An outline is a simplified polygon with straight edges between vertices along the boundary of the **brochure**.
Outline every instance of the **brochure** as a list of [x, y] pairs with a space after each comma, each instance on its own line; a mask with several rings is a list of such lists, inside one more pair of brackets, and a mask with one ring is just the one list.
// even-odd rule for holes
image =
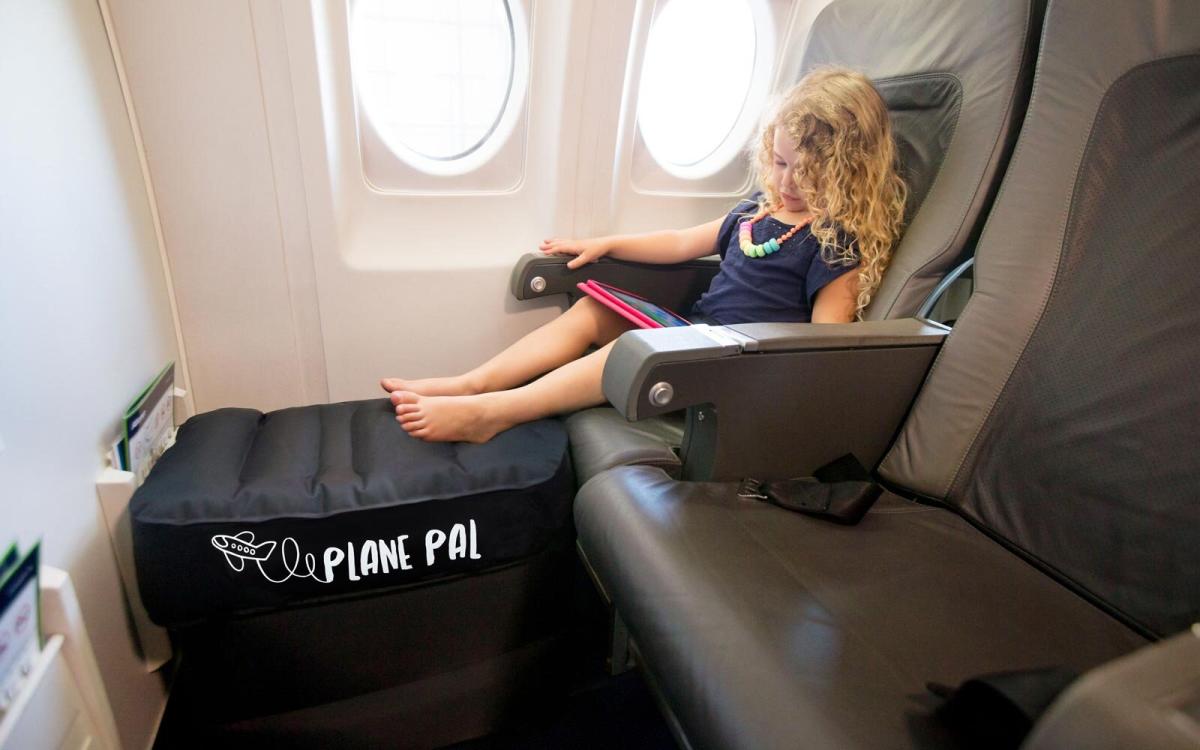
[[[41, 639], [38, 583], [40, 548], [40, 541], [18, 562], [11, 562], [0, 574], [0, 712], [6, 710], [19, 693], [23, 682], [31, 673], [42, 645]], [[16, 546], [12, 545], [0, 564], [9, 563], [16, 554]]]
[[138, 484], [143, 481], [156, 460], [170, 445], [174, 420], [174, 362], [167, 365], [126, 410], [123, 421], [125, 432], [121, 460], [122, 468], [134, 473]]

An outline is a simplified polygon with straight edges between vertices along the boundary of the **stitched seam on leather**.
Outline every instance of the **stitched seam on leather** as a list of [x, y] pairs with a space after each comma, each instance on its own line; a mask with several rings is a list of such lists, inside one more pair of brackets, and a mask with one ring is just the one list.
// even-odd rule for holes
[[[1016, 102], [1017, 84], [1022, 70], [1028, 65], [1034, 65], [1036, 69], [1037, 50], [1029, 54], [1033, 59], [1027, 60], [1027, 47], [1034, 22], [1034, 0], [1030, 0], [1026, 4], [1025, 28], [1021, 36], [1021, 54], [1017, 55], [1016, 62], [1011, 75], [1006, 79], [1009, 95], [1004, 113], [991, 140], [993, 147], [984, 165], [985, 172], [994, 161], [998, 161], [998, 152], [1003, 149], [1003, 134], [1005, 130], [1005, 123], [1009, 123]], [[975, 203], [981, 191], [986, 192], [982, 177], [977, 182], [976, 188], [972, 195], [958, 227], [951, 239], [935, 256], [911, 273], [900, 291], [907, 288], [909, 282], [936, 262], [941, 260], [956, 238], [960, 236], [971, 208]], [[890, 317], [901, 295], [898, 291], [884, 317]], [[986, 229], [990, 216], [990, 211], [988, 216], [984, 217], [984, 224], [980, 237]], [[993, 168], [992, 180], [1004, 177]], [[1019, 130], [1022, 123], [1012, 122], [1008, 127], [1015, 127]], [[992, 203], [993, 207], [1000, 197], [998, 192], [996, 198]], [[966, 235], [962, 239], [965, 246]], [[1029, 104], [1033, 104], [1031, 95]], [[931, 192], [935, 183], [931, 183]], [[982, 205], [978, 208], [982, 212]], [[1010, 157], [1009, 164], [1013, 163]], [[1015, 158], [1015, 145], [1013, 155]], [[979, 217], [977, 212], [976, 221]]]
[[[1040, 302], [1032, 325], [1026, 333], [1023, 341], [1009, 364], [1005, 375], [993, 392], [990, 402], [984, 410], [970, 440], [966, 443], [953, 472], [939, 491], [939, 495], [948, 499], [951, 492], [956, 485], [963, 468], [985, 426], [990, 422], [995, 407], [1011, 378], [1013, 372], [1020, 361], [1043, 316], [1048, 302], [1052, 294], [1061, 264], [1067, 222], [1073, 202], [1074, 187], [1072, 187], [1072, 195], [1062, 213], [1059, 225], [1063, 227], [1063, 232], [1058, 242], [1058, 258], [1042, 292]], [[1091, 138], [1089, 133], [1089, 138], [1080, 149], [1075, 161], [1072, 185], [1077, 186], [1080, 167]], [[1008, 184], [1001, 186], [1001, 192], [997, 197], [998, 204]], [[1099, 106], [1093, 116], [1093, 127], [1100, 110]], [[1035, 99], [1031, 95], [1031, 110]], [[963, 319], [969, 310], [964, 309]], [[1017, 153], [1013, 154], [1016, 161]], [[1018, 144], [1018, 149], [1024, 144]]]
[[984, 536], [1069, 591], [1075, 596], [1106, 613], [1139, 635], [1152, 640], [1157, 637], [1152, 630], [1136, 619], [1117, 609], [1051, 564], [1005, 537], [960, 507], [947, 505], [944, 509], [954, 514]]
[[[731, 511], [727, 510], [728, 515], [732, 516], [738, 527], [752, 540], [758, 544], [760, 548], [766, 551], [771, 558], [787, 572], [791, 579], [804, 587], [804, 581], [797, 573], [794, 566], [761, 538], [754, 530], [743, 521], [741, 513], [736, 512], [736, 508]], [[788, 512], [781, 509], [775, 509], [781, 512]]]
[[[996, 213], [996, 207], [1000, 205], [1010, 183], [1006, 172], [992, 206], [992, 210], [986, 219], [979, 238], [981, 247]], [[922, 389], [932, 383], [941, 366], [948, 349], [952, 348], [952, 330], [944, 345], [940, 347], [927, 375]], [[1035, 66], [1034, 77], [1024, 120], [1028, 120], [1029, 112], [1033, 111], [1039, 98], [1042, 71], [1040, 66]], [[953, 475], [936, 492], [939, 499], [945, 500], [962, 463], [974, 442], [974, 437], [967, 446]], [[1027, 138], [1019, 136], [1008, 166], [1009, 171], [1017, 163], [1026, 146]], [[969, 299], [955, 327], [960, 327], [972, 318], [972, 306]], [[881, 464], [885, 463], [891, 459], [901, 441], [897, 440], [891, 445]], [[1044, 30], [1042, 42], [1037, 52], [1037, 59], [1041, 58], [1045, 42]], [[920, 405], [921, 394], [918, 394], [918, 400], [910, 413], [914, 413]], [[978, 293], [977, 287], [971, 297]], [[1025, 128], [1022, 122], [1022, 134]], [[977, 269], [980, 263], [976, 260]]]
[[1050, 303], [1060, 292], [1060, 286], [1056, 283], [1062, 264], [1067, 243], [1077, 230], [1070, 222], [1075, 210], [1079, 191], [1082, 166], [1095, 141], [1097, 124], [1109, 101], [1113, 91], [1124, 79], [1144, 69], [1171, 62], [1180, 59], [1195, 56], [1195, 53], [1183, 53], [1140, 63], [1119, 74], [1107, 86], [1092, 117], [1088, 137], [1077, 158], [1073, 172], [1072, 190], [1068, 204], [1061, 220], [1063, 231], [1058, 247], [1058, 257], [1033, 325], [1028, 332], [1016, 356], [1012, 361], [1004, 378], [994, 395], [981, 420], [959, 461], [955, 471], [943, 493], [947, 495], [960, 486], [960, 477], [980, 438], [993, 419], [996, 406], [1008, 390], [1015, 369], [1025, 357], [1026, 350], [1042, 325]]

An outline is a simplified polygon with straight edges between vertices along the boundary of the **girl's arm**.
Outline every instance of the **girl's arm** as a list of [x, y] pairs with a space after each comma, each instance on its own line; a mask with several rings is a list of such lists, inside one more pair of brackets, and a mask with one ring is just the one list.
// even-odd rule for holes
[[811, 323], [844, 323], [853, 322], [857, 305], [858, 283], [859, 271], [856, 269], [845, 273], [831, 281], [818, 291], [814, 300]]
[[664, 264], [679, 263], [715, 253], [715, 245], [724, 217], [697, 226], [680, 230], [670, 230], [628, 235], [616, 235], [580, 240], [555, 238], [542, 241], [538, 247], [543, 253], [576, 255], [567, 265], [569, 269], [575, 269], [605, 256], [634, 262]]

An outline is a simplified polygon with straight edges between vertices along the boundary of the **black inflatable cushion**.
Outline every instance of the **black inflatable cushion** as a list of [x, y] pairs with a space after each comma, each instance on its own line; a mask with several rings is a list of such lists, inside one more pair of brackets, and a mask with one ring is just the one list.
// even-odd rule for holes
[[148, 614], [156, 623], [174, 625], [487, 570], [531, 556], [572, 535], [570, 512], [573, 487], [565, 430], [557, 419], [527, 423], [502, 433], [486, 444], [426, 443], [405, 434], [386, 399], [284, 409], [266, 414], [250, 409], [223, 409], [195, 416], [181, 427], [174, 447], [165, 453], [131, 501], [130, 512], [139, 585]]

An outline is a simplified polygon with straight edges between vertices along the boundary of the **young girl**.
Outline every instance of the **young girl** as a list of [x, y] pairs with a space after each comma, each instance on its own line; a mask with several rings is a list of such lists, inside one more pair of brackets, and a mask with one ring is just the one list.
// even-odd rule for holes
[[[676, 263], [720, 252], [723, 259], [718, 273], [689, 316], [717, 324], [752, 322], [848, 322], [859, 316], [878, 287], [901, 225], [906, 190], [896, 171], [896, 151], [886, 107], [867, 77], [846, 69], [826, 68], [809, 74], [784, 96], [765, 121], [753, 163], [762, 193], [758, 205], [744, 200], [727, 216], [688, 229], [580, 240], [550, 239], [540, 244], [543, 253], [574, 255], [567, 267], [575, 269], [605, 256], [644, 263]], [[409, 434], [425, 440], [483, 442], [516, 424], [604, 403], [601, 374], [614, 340], [631, 327], [622, 317], [587, 296], [555, 320], [529, 334], [487, 362], [460, 376], [417, 380], [383, 379], [380, 385], [391, 394], [398, 421]], [[583, 357], [592, 345], [600, 348]]]

